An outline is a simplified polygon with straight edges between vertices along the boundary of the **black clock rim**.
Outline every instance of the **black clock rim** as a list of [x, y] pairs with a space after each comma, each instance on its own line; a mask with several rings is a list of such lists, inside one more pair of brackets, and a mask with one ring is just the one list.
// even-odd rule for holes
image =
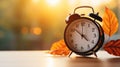
[[[91, 50], [84, 52], [78, 52], [74, 51], [71, 47], [70, 48], [66, 40], [66, 36], [65, 35], [66, 35], [66, 31], [70, 24], [74, 22], [75, 21], [77, 20], [74, 20], [73, 22], [72, 22], [67, 25], [64, 32], [64, 38], [65, 42], [67, 46], [71, 51], [76, 53], [76, 54], [85, 56], [93, 54], [93, 53], [98, 51], [102, 46], [104, 42], [104, 32], [102, 28], [99, 23], [96, 22], [98, 21], [93, 20], [90, 18], [84, 17], [80, 17], [80, 19], [87, 19], [88, 20], [92, 21], [97, 27], [99, 31], [99, 38], [97, 43]], [[100, 31], [101, 31], [101, 32], [100, 33]], [[78, 18], [77, 21], [78, 19], [79, 20]]]

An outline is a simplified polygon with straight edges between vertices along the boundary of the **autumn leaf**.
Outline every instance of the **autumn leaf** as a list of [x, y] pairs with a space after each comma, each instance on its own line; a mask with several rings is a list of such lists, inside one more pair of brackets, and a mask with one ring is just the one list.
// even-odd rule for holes
[[112, 54], [116, 56], [120, 56], [120, 39], [119, 39], [115, 41], [113, 40], [112, 40], [109, 42], [105, 44], [104, 49], [106, 51], [110, 54]]
[[67, 56], [70, 52], [70, 51], [67, 47], [64, 41], [65, 40], [62, 40], [58, 41], [52, 44], [52, 47], [50, 49], [50, 54], [57, 55], [62, 55]]
[[112, 36], [118, 29], [118, 20], [115, 15], [113, 11], [112, 11], [106, 7], [105, 10], [105, 12], [103, 16], [103, 23], [102, 27], [105, 33], [109, 35], [110, 36]]

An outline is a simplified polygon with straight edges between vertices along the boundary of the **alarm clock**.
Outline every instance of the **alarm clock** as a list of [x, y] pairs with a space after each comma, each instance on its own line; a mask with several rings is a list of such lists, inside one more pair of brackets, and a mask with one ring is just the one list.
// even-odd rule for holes
[[[71, 53], [73, 52], [79, 55], [86, 56], [94, 54], [96, 56], [97, 56], [96, 53], [102, 46], [104, 42], [104, 32], [101, 26], [98, 22], [98, 21], [101, 22], [102, 22], [102, 18], [99, 16], [97, 15], [100, 13], [96, 13], [95, 15], [94, 10], [91, 6], [80, 6], [74, 9], [74, 13], [68, 17], [68, 19], [64, 21], [68, 24], [67, 25], [64, 32], [64, 39], [67, 46], [72, 52]], [[77, 14], [75, 11], [80, 8], [88, 8], [92, 10], [92, 13], [89, 13], [89, 14], [86, 18], [85, 14]]]

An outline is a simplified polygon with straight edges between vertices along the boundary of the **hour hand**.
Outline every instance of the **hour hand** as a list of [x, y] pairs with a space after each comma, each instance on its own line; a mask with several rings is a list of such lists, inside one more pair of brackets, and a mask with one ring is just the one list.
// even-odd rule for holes
[[81, 35], [81, 37], [88, 41], [89, 41], [88, 38], [77, 30], [75, 30], [77, 33]]

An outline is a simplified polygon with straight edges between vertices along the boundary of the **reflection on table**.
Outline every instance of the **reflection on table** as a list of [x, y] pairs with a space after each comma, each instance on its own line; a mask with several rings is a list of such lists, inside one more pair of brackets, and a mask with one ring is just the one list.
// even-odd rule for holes
[[0, 54], [0, 67], [119, 67], [120, 65], [120, 58], [115, 56], [111, 55], [104, 51], [100, 51], [97, 53], [98, 57], [97, 59], [94, 55], [93, 55], [86, 57], [79, 56], [75, 54], [72, 54], [71, 57], [59, 56], [54, 56], [49, 54], [48, 52], [44, 51], [1, 51]]

